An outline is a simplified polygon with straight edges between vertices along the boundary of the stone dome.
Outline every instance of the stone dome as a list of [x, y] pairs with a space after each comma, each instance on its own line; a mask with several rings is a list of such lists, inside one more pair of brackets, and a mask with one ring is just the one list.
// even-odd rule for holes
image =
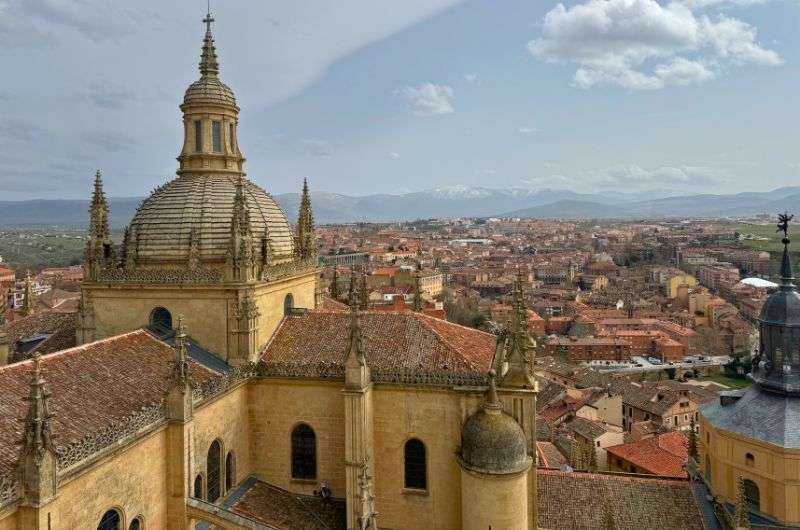
[[236, 106], [236, 102], [234, 94], [231, 88], [221, 81], [215, 76], [204, 76], [192, 83], [186, 90], [184, 98], [184, 105], [193, 104], [215, 104], [229, 106]]
[[494, 474], [509, 474], [524, 471], [531, 465], [531, 459], [527, 453], [527, 443], [525, 433], [515, 419], [502, 411], [484, 407], [469, 417], [462, 428], [461, 439], [460, 461], [467, 469], [483, 473]]
[[[231, 238], [231, 231], [237, 176], [229, 174], [204, 175], [184, 174], [155, 190], [139, 207], [130, 225], [130, 233], [137, 246], [137, 265], [169, 263], [186, 263], [193, 235], [197, 239], [200, 263], [222, 263], [226, 258]], [[270, 240], [270, 256], [273, 263], [291, 259], [293, 254], [293, 234], [284, 212], [267, 192], [249, 180], [244, 179], [245, 198], [248, 211], [251, 232], [256, 242], [267, 233]]]

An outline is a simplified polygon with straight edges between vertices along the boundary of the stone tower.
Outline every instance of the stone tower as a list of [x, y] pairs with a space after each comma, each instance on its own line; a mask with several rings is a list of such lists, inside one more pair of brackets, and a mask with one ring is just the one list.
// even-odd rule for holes
[[310, 201], [306, 195], [305, 235], [299, 251], [285, 214], [270, 195], [247, 178], [238, 141], [239, 110], [234, 93], [219, 77], [220, 67], [212, 31], [213, 17], [204, 18], [205, 29], [199, 66], [200, 77], [187, 88], [180, 108], [183, 115], [184, 136], [176, 178], [155, 189], [140, 206], [125, 233], [119, 260], [115, 259], [109, 237], [108, 210], [98, 172], [91, 212], [90, 237], [85, 258], [86, 278], [82, 286], [78, 339], [81, 343], [147, 326], [166, 336], [174, 334], [174, 317], [183, 313], [193, 341], [233, 365], [253, 360], [286, 313], [294, 307], [311, 308], [315, 306], [316, 256], [307, 251], [314, 235]]

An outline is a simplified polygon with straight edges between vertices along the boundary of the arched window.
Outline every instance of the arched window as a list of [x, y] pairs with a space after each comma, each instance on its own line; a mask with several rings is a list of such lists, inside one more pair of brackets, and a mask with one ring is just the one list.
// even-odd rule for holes
[[293, 296], [292, 294], [287, 294], [284, 300], [284, 315], [288, 316], [289, 315], [291, 314], [294, 307], [294, 303]]
[[226, 456], [225, 471], [225, 487], [226, 491], [231, 489], [235, 483], [235, 459], [232, 451], [229, 451]]
[[98, 525], [97, 530], [120, 530], [121, 524], [121, 518], [120, 514], [117, 510], [113, 510], [113, 509], [106, 512], [103, 515]]
[[172, 317], [169, 311], [162, 307], [157, 307], [151, 312], [150, 321], [150, 326], [158, 331], [168, 331], [172, 329]]
[[193, 496], [198, 499], [203, 499], [203, 479], [202, 475], [198, 474], [195, 479], [194, 484], [194, 489]]
[[406, 488], [417, 489], [427, 489], [426, 464], [426, 450], [423, 442], [417, 439], [411, 439], [406, 442], [404, 449], [404, 480]]
[[292, 478], [303, 479], [312, 479], [316, 478], [316, 437], [312, 428], [306, 424], [298, 424], [291, 433], [292, 457]]
[[748, 467], [753, 467], [755, 459], [753, 454], [749, 453], [746, 453], [745, 458], [745, 462]]
[[132, 520], [129, 526], [129, 530], [143, 530], [142, 520], [141, 517], [136, 517], [136, 518]]
[[211, 445], [208, 451], [207, 464], [207, 501], [214, 502], [221, 496], [221, 462], [222, 458], [221, 451], [221, 446], [219, 442], [215, 440]]
[[747, 504], [750, 509], [756, 511], [760, 511], [760, 492], [758, 487], [756, 483], [748, 479], [744, 479], [744, 494], [745, 500]]

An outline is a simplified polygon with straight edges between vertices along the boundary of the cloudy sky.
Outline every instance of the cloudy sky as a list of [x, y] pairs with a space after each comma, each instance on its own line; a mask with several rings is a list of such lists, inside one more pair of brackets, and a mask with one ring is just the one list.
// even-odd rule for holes
[[[273, 193], [297, 191], [305, 175], [314, 189], [350, 194], [393, 193], [451, 186], [570, 188], [582, 191], [681, 190], [689, 192], [727, 192], [765, 189], [800, 183], [800, 0], [581, 0], [562, 3], [544, 0], [246, 0], [215, 0], [213, 7], [221, 76], [235, 91], [242, 109], [240, 139], [250, 177]], [[94, 168], [103, 169], [111, 196], [142, 196], [174, 174], [181, 138], [179, 104], [186, 86], [196, 78], [206, 2], [199, 0], [0, 0], [0, 199], [87, 197]]]

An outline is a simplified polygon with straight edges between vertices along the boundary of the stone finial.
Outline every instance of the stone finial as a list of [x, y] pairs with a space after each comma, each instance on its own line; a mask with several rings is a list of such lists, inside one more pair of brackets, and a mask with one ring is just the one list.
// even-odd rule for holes
[[235, 281], [249, 281], [255, 278], [256, 259], [253, 250], [253, 236], [250, 223], [250, 218], [243, 174], [236, 175], [234, 203], [231, 221], [231, 232], [227, 260], [231, 278]]
[[307, 179], [304, 178], [297, 223], [297, 231], [295, 243], [295, 254], [297, 259], [304, 260], [310, 259], [317, 255], [314, 219]]
[[173, 359], [170, 364], [170, 371], [166, 396], [167, 418], [172, 421], [186, 422], [191, 419], [193, 412], [193, 385], [189, 377], [189, 368], [186, 327], [182, 315], [179, 315], [174, 342]]
[[109, 220], [108, 222], [109, 211], [107, 201], [103, 189], [102, 174], [98, 169], [95, 175], [94, 186], [90, 208], [89, 235], [84, 252], [84, 274], [86, 279], [91, 280], [97, 279], [100, 270], [106, 268], [115, 266], [114, 251], [110, 237]]
[[502, 410], [502, 404], [498, 395], [496, 382], [497, 372], [492, 368], [488, 373], [489, 380], [489, 384], [485, 393], [483, 407], [487, 412], [498, 413]]
[[171, 378], [171, 384], [184, 388], [189, 384], [188, 369], [187, 339], [186, 326], [184, 322], [183, 315], [179, 315], [178, 320], [174, 343], [174, 358], [172, 362]]
[[360, 465], [360, 470], [358, 480], [358, 499], [359, 505], [358, 530], [378, 530], [376, 519], [378, 515], [374, 505], [375, 497], [373, 493], [373, 479], [368, 470], [368, 461], [366, 458]]
[[33, 314], [34, 310], [34, 295], [32, 286], [32, 282], [29, 270], [25, 277], [23, 296], [23, 301], [22, 306], [20, 311], [21, 315], [26, 316]]
[[24, 503], [29, 506], [38, 506], [53, 498], [56, 492], [57, 452], [51, 436], [51, 420], [53, 416], [50, 411], [48, 401], [50, 394], [46, 388], [42, 374], [41, 355], [37, 353], [33, 359], [33, 368], [27, 400], [28, 406], [20, 452], [19, 469]]
[[345, 359], [345, 383], [348, 388], [364, 389], [371, 380], [370, 372], [367, 363], [361, 330], [360, 319], [360, 314], [356, 290], [351, 290], [349, 303], [350, 307], [350, 314], [348, 347]]
[[501, 381], [502, 386], [507, 386], [527, 388], [536, 388], [532, 375], [532, 367], [535, 348], [535, 343], [528, 333], [527, 324], [527, 310], [524, 300], [524, 275], [519, 269], [513, 290], [512, 317], [505, 341], [503, 359], [508, 368]]

